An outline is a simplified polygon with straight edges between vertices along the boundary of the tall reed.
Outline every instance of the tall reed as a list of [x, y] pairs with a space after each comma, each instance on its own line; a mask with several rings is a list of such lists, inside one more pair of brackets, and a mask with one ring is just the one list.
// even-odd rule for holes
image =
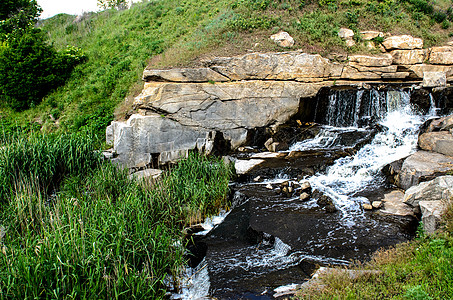
[[43, 191], [47, 186], [34, 176], [14, 177], [10, 192], [0, 214], [0, 223], [8, 229], [0, 247], [0, 299], [25, 298], [45, 299], [49, 298], [144, 299], [161, 299], [165, 297], [166, 283], [170, 279], [169, 274], [176, 275], [184, 263], [182, 238], [182, 228], [191, 222], [193, 214], [199, 216], [214, 212], [220, 207], [224, 207], [231, 169], [220, 161], [193, 155], [178, 164], [150, 186], [129, 177], [128, 172], [108, 163], [94, 164], [92, 169], [79, 172], [66, 173], [60, 183], [60, 188], [56, 194], [49, 196]]

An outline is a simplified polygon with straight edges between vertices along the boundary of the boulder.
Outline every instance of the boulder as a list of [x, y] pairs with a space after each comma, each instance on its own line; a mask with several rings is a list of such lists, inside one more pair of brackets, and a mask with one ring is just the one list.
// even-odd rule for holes
[[373, 67], [383, 67], [390, 66], [392, 63], [393, 59], [391, 55], [390, 54], [386, 54], [386, 55], [375, 56], [363, 55], [357, 55], [349, 56], [349, 61], [357, 63], [362, 66]]
[[286, 32], [282, 31], [278, 33], [273, 35], [270, 37], [275, 43], [281, 47], [288, 48], [293, 47], [294, 45], [294, 39]]
[[452, 65], [453, 63], [453, 47], [451, 46], [446, 46], [442, 47], [434, 47], [430, 49], [431, 51], [429, 57], [429, 62], [432, 64], [448, 65]]
[[251, 159], [249, 160], [237, 160], [235, 163], [235, 169], [237, 174], [239, 175], [243, 175], [249, 173], [252, 169], [261, 164], [266, 161], [262, 159]]
[[353, 37], [354, 35], [354, 34], [353, 30], [345, 28], [340, 28], [339, 33], [338, 31], [338, 36], [343, 39], [348, 39]]
[[174, 82], [222, 82], [229, 81], [228, 78], [216, 72], [209, 68], [173, 68], [175, 69], [162, 70], [146, 69], [143, 73], [143, 80], [148, 81], [157, 81], [159, 82], [163, 81]]
[[241, 56], [216, 58], [207, 63], [215, 71], [235, 81], [242, 80], [264, 79], [269, 80], [273, 79], [278, 80], [303, 80], [313, 78], [317, 79], [330, 78], [335, 78], [341, 76], [342, 65], [331, 63], [328, 59], [324, 58], [319, 55], [313, 55], [295, 51], [291, 52], [269, 53], [252, 53]]
[[423, 40], [420, 38], [415, 38], [409, 35], [403, 35], [399, 36], [392, 36], [387, 38], [383, 41], [383, 45], [387, 51], [397, 49], [403, 50], [422, 49], [423, 47]]
[[438, 153], [423, 151], [418, 151], [405, 159], [402, 165], [401, 170], [397, 175], [395, 184], [399, 187], [406, 190], [413, 186], [418, 184], [422, 181], [430, 180], [440, 175], [444, 175], [453, 168], [453, 157], [448, 156]]
[[440, 131], [438, 132], [427, 132], [420, 135], [418, 141], [420, 148], [427, 151], [432, 151], [446, 155], [453, 156], [453, 135], [448, 131]]
[[404, 192], [400, 190], [394, 190], [384, 194], [383, 203], [383, 209], [380, 210], [381, 213], [399, 216], [404, 216], [415, 217], [413, 209], [408, 205], [404, 201]]
[[255, 159], [269, 159], [282, 158], [286, 156], [287, 155], [286, 153], [270, 152], [260, 152], [262, 153], [257, 153], [252, 155], [250, 158]]
[[417, 207], [420, 201], [436, 201], [438, 200], [447, 202], [451, 200], [453, 196], [453, 176], [446, 175], [448, 176], [441, 176], [427, 182], [423, 182], [415, 186], [413, 186], [406, 191], [404, 197], [404, 202], [409, 205], [413, 207]]
[[382, 32], [376, 31], [361, 31], [360, 33], [363, 40], [368, 41], [378, 37], [384, 37], [384, 34]]
[[437, 87], [446, 86], [447, 84], [446, 73], [444, 72], [423, 72], [423, 86], [426, 87]]
[[442, 216], [445, 212], [447, 208], [446, 202], [438, 200], [433, 201], [420, 201], [419, 204], [422, 216], [421, 220], [423, 224], [424, 231], [428, 234], [434, 233], [440, 226], [439, 226], [442, 220]]
[[374, 209], [378, 209], [381, 208], [383, 206], [383, 202], [381, 201], [374, 201], [372, 202], [372, 206]]
[[425, 51], [423, 50], [395, 50], [390, 52], [393, 58], [393, 63], [399, 65], [403, 65], [422, 64], [425, 59]]

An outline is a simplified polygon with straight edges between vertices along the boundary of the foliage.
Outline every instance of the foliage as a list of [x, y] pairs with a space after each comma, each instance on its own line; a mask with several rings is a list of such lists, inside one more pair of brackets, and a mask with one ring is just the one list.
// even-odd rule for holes
[[84, 56], [79, 49], [73, 47], [59, 53], [51, 46], [47, 44], [44, 37], [38, 29], [30, 29], [20, 35], [10, 40], [0, 48], [0, 93], [12, 108], [19, 110], [26, 109], [35, 105], [41, 101], [41, 99], [53, 89], [63, 84], [70, 75], [74, 66], [84, 60]]
[[42, 11], [35, 0], [3, 0], [0, 3], [0, 41], [5, 39], [7, 35], [17, 31], [25, 30], [32, 26], [36, 23], [38, 17]]
[[[129, 299], [164, 299], [169, 274], [175, 276], [184, 263], [182, 228], [188, 225], [194, 217], [216, 212], [226, 205], [226, 197], [231, 170], [219, 160], [192, 155], [172, 168], [158, 181], [135, 180], [129, 176], [128, 172], [107, 162], [100, 163], [90, 147], [84, 145], [93, 143], [76, 136], [35, 136], [24, 141], [19, 137], [10, 139], [11, 146], [2, 150], [0, 157], [2, 175], [6, 173], [17, 173], [17, 165], [22, 164], [21, 176], [14, 176], [13, 188], [4, 190], [8, 192], [0, 206], [0, 222], [7, 230], [6, 235], [0, 242], [0, 299], [51, 298], [71, 298], [86, 299], [95, 296], [100, 299], [122, 298]], [[58, 175], [66, 175], [59, 179], [62, 187], [49, 195], [45, 190], [46, 184], [39, 179]], [[66, 170], [62, 172], [61, 164], [65, 165]], [[8, 166], [4, 160], [13, 161]], [[61, 153], [67, 154], [63, 159]]]
[[0, 204], [8, 202], [11, 192], [16, 189], [16, 184], [24, 182], [32, 182], [38, 186], [40, 191], [47, 193], [51, 192], [57, 188], [65, 176], [82, 174], [87, 170], [95, 166], [100, 162], [99, 155], [94, 152], [94, 140], [92, 137], [68, 134], [66, 135], [42, 135], [38, 133], [31, 133], [26, 135], [22, 133], [3, 135], [4, 143], [0, 149]]
[[126, 0], [98, 0], [97, 3], [98, 6], [103, 9], [113, 8], [120, 9], [125, 9], [127, 8], [127, 4]]

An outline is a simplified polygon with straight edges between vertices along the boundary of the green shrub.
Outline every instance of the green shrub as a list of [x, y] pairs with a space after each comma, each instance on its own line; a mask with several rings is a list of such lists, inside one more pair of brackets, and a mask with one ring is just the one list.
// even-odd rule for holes
[[63, 84], [70, 75], [73, 68], [84, 60], [84, 56], [79, 49], [73, 47], [61, 52], [57, 52], [54, 48], [48, 45], [40, 31], [36, 29], [31, 29], [16, 37], [8, 39], [0, 48], [0, 97], [3, 97], [3, 101], [16, 110], [23, 110], [38, 104], [50, 91]]

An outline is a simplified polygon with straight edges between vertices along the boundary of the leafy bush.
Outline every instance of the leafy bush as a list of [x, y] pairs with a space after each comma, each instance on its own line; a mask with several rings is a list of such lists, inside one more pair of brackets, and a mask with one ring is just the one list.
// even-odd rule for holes
[[20, 35], [8, 39], [0, 48], [0, 96], [3, 96], [3, 101], [8, 103], [11, 107], [17, 110], [23, 110], [38, 104], [44, 96], [57, 87], [63, 84], [70, 75], [73, 68], [78, 64], [82, 62], [85, 58], [78, 48], [70, 47], [66, 51], [58, 52], [51, 46], [46, 43], [45, 39], [40, 30], [34, 29], [30, 29]]

